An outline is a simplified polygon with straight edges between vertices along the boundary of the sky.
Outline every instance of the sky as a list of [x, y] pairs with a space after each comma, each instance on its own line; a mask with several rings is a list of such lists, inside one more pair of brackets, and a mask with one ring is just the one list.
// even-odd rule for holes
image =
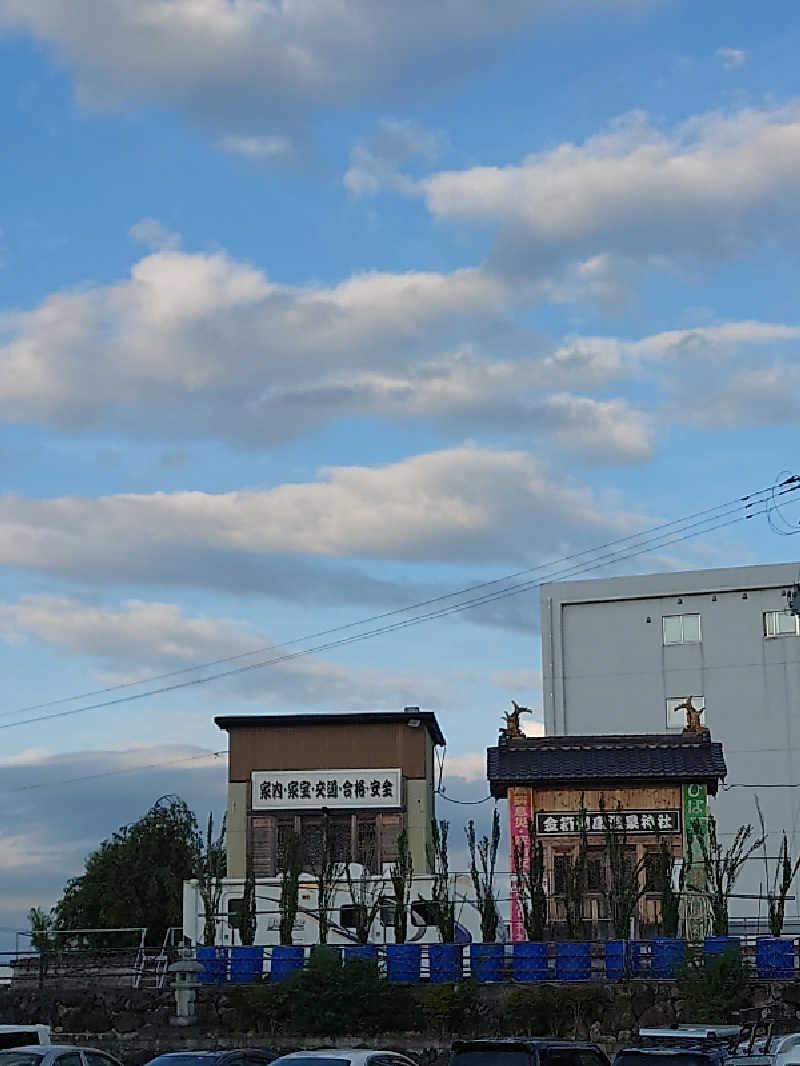
[[[800, 8], [788, 0], [751, 5], [683, 0], [384, 0], [0, 0], [0, 660], [5, 696], [0, 718], [0, 946], [12, 944], [30, 905], [50, 906], [96, 844], [166, 793], [181, 793], [202, 815], [225, 800], [225, 736], [212, 723], [214, 714], [396, 709], [412, 704], [436, 711], [448, 740], [445, 780], [450, 798], [485, 796], [484, 755], [512, 698], [541, 713], [537, 590], [349, 643], [340, 640], [414, 617], [404, 608], [525, 569], [538, 579], [564, 572], [559, 560], [770, 485], [797, 466], [800, 318], [797, 308], [800, 156]], [[797, 560], [800, 544], [759, 519], [618, 562], [601, 574]], [[188, 687], [183, 682], [276, 658], [272, 663]], [[463, 820], [464, 808], [442, 802], [439, 814]]]

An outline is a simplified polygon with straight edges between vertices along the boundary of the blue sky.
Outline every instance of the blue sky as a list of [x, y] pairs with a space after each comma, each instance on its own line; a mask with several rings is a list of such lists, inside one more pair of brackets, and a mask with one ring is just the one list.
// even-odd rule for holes
[[[0, 134], [4, 148], [0, 205], [0, 654], [5, 692], [0, 757], [14, 788], [126, 767], [123, 791], [113, 776], [57, 788], [63, 819], [53, 851], [52, 786], [12, 795], [0, 833], [5, 878], [0, 924], [15, 928], [29, 903], [49, 904], [86, 849], [165, 791], [185, 789], [200, 807], [221, 797], [220, 765], [170, 762], [223, 746], [214, 713], [398, 708], [410, 702], [437, 710], [448, 738], [452, 786], [481, 794], [481, 755], [511, 698], [540, 706], [537, 594], [224, 681], [78, 715], [22, 725], [18, 709], [280, 643], [578, 551], [766, 485], [797, 462], [800, 318], [796, 307], [800, 179], [799, 10], [787, 0], [753, 6], [666, 0], [538, 0], [273, 3], [269, 0], [106, 0], [100, 11], [92, 0], [0, 0]], [[797, 558], [797, 544], [757, 522], [617, 569], [710, 566]], [[171, 764], [145, 773], [135, 767], [161, 759]]]

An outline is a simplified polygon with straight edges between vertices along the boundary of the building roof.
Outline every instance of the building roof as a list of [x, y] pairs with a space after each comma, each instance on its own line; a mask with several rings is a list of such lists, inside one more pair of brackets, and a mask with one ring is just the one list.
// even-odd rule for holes
[[612, 736], [566, 736], [539, 738], [501, 739], [498, 746], [487, 750], [488, 776], [492, 795], [499, 799], [506, 796], [508, 787], [518, 785], [552, 786], [562, 785], [595, 787], [604, 784], [673, 782], [706, 784], [712, 794], [716, 792], [719, 780], [727, 774], [721, 743], [711, 742], [710, 733], [693, 735], [675, 734], [655, 734]]
[[306, 714], [219, 716], [214, 719], [216, 726], [227, 731], [234, 729], [294, 728], [306, 726], [334, 725], [408, 724], [416, 720], [425, 727], [436, 745], [445, 746], [445, 739], [434, 713], [429, 711], [421, 711], [416, 707], [397, 712], [310, 713]]

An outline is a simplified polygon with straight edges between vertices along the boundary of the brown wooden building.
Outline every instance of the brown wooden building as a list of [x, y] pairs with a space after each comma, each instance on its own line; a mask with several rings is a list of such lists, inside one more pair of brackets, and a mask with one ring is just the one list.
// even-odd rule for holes
[[301, 837], [306, 855], [313, 855], [321, 840], [323, 814], [335, 833], [339, 857], [364, 864], [376, 873], [396, 858], [399, 833], [406, 829], [415, 870], [427, 872], [430, 828], [434, 813], [434, 748], [445, 743], [434, 713], [407, 707], [403, 712], [217, 717], [214, 722], [229, 734], [229, 773], [227, 827], [228, 877], [244, 877], [249, 857], [257, 877], [273, 876], [277, 871], [277, 858], [283, 835], [293, 830]]
[[[675, 856], [686, 855], [686, 823], [707, 818], [707, 796], [714, 795], [726, 771], [721, 744], [712, 742], [708, 732], [681, 735], [585, 736], [535, 738], [501, 736], [498, 746], [488, 749], [488, 776], [493, 797], [509, 799], [511, 869], [515, 842], [530, 847], [529, 824], [543, 847], [553, 936], [563, 932], [565, 875], [577, 851], [580, 834], [580, 810], [585, 812], [588, 842], [587, 889], [584, 899], [585, 935], [600, 939], [609, 935], [606, 886], [608, 874], [603, 809], [624, 829], [631, 860], [642, 861], [645, 892], [639, 906], [639, 935], [655, 935], [660, 922], [661, 863], [657, 861], [662, 841], [667, 841]], [[523, 940], [520, 917], [512, 900], [512, 937]]]

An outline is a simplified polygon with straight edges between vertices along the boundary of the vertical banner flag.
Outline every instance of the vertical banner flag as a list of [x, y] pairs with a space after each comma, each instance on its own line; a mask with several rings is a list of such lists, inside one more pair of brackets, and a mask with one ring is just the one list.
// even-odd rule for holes
[[514, 873], [514, 859], [515, 847], [521, 846], [524, 850], [525, 862], [529, 861], [531, 845], [529, 831], [529, 822], [532, 817], [532, 794], [530, 788], [512, 787], [508, 791], [510, 826], [510, 868], [512, 872], [511, 881], [511, 938], [513, 942], [524, 941], [526, 937], [516, 880]]

